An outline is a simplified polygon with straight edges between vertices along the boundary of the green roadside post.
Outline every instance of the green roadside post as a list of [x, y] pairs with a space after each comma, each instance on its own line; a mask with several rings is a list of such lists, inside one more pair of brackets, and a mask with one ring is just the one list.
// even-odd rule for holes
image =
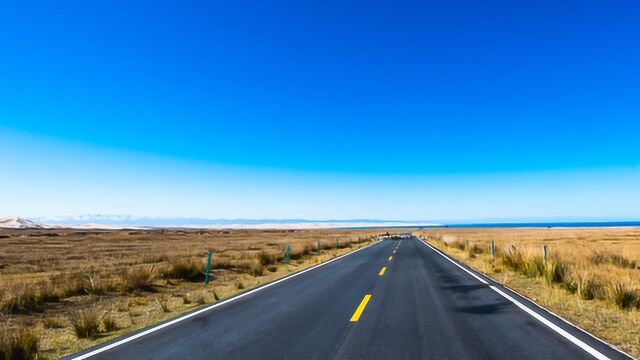
[[205, 270], [205, 278], [204, 282], [206, 286], [209, 282], [209, 276], [211, 265], [211, 258], [212, 254], [211, 250], [208, 250], [206, 265]]
[[494, 258], [495, 256], [495, 245], [494, 240], [491, 240], [490, 245], [490, 249], [491, 257]]
[[290, 254], [290, 246], [288, 243], [285, 250], [285, 263], [288, 264], [289, 264]]
[[546, 265], [547, 261], [547, 256], [548, 254], [547, 249], [547, 245], [542, 245], [543, 264]]

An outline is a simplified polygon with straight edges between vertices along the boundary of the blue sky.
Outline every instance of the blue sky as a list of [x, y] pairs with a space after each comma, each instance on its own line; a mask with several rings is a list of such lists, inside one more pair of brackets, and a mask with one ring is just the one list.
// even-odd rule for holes
[[640, 219], [640, 146], [640, 31], [636, 18], [640, 5], [635, 1], [594, 2], [494, 1], [348, 2], [170, 1], [23, 2], [6, 3], [0, 16], [0, 169], [0, 215], [12, 213], [28, 216], [100, 213], [164, 216], [275, 218], [362, 218], [451, 221], [529, 219]]

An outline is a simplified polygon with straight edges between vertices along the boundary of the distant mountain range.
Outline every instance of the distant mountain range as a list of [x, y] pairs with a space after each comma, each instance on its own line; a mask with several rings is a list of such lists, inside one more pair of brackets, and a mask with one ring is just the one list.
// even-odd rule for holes
[[143, 217], [127, 215], [83, 215], [79, 216], [58, 216], [38, 217], [27, 219], [15, 216], [0, 219], [0, 229], [50, 229], [61, 228], [100, 229], [188, 228], [231, 229], [306, 229], [339, 228], [371, 228], [394, 227], [435, 227], [439, 226], [456, 227], [599, 227], [640, 226], [640, 221], [634, 220], [620, 220], [612, 219], [600, 220], [594, 219], [586, 220], [544, 221], [478, 222], [441, 224], [421, 221], [377, 220], [367, 219], [325, 220], [293, 219], [215, 219], [180, 217]]
[[387, 220], [356, 219], [342, 220], [277, 219], [222, 219], [154, 217], [143, 217], [127, 215], [81, 215], [79, 216], [58, 216], [38, 217], [28, 220], [14, 216], [4, 219], [0, 219], [0, 228], [56, 228], [61, 227], [84, 228], [122, 228], [126, 227], [145, 228], [160, 228], [171, 227], [194, 228], [245, 228], [268, 229], [284, 228], [288, 229], [321, 228], [397, 227], [404, 226], [433, 226], [438, 224], [423, 222]]

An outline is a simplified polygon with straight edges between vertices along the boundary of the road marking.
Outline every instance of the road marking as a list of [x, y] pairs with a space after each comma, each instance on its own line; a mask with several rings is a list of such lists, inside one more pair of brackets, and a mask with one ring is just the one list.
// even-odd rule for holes
[[379, 276], [383, 276], [387, 268], [388, 267], [384, 267], [380, 270], [379, 275]]
[[356, 322], [359, 320], [371, 297], [371, 295], [370, 294], [366, 294], [350, 319], [350, 322]]
[[394, 256], [389, 256], [388, 261], [391, 261], [393, 257]]
[[393, 251], [394, 255], [396, 253], [397, 249]]
[[198, 315], [239, 299], [272, 286], [323, 266], [338, 260], [342, 258], [353, 254], [382, 242], [379, 240], [374, 243], [319, 264], [264, 285], [248, 291], [226, 300], [222, 301], [188, 314], [138, 333], [125, 338], [92, 351], [88, 353], [71, 358], [71, 360], [83, 360], [134, 340], [162, 329], [177, 323]]
[[456, 262], [442, 252], [426, 242], [420, 240], [418, 241], [431, 249], [482, 283], [490, 286], [488, 287], [503, 297], [511, 302], [519, 308], [566, 339], [582, 349], [594, 357], [600, 360], [612, 360], [595, 349], [558, 326], [541, 315], [529, 308], [500, 289], [493, 285], [489, 285], [488, 282]]

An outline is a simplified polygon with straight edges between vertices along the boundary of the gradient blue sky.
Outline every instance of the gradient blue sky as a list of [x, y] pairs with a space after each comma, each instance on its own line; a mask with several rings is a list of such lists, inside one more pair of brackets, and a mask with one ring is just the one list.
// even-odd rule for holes
[[4, 4], [0, 17], [0, 214], [31, 216], [93, 213], [234, 218], [365, 218], [448, 221], [544, 219], [640, 219], [640, 28], [637, 23], [638, 1], [415, 1], [331, 1], [313, 2], [235, 1], [230, 2], [162, 1], [22, 1]]

